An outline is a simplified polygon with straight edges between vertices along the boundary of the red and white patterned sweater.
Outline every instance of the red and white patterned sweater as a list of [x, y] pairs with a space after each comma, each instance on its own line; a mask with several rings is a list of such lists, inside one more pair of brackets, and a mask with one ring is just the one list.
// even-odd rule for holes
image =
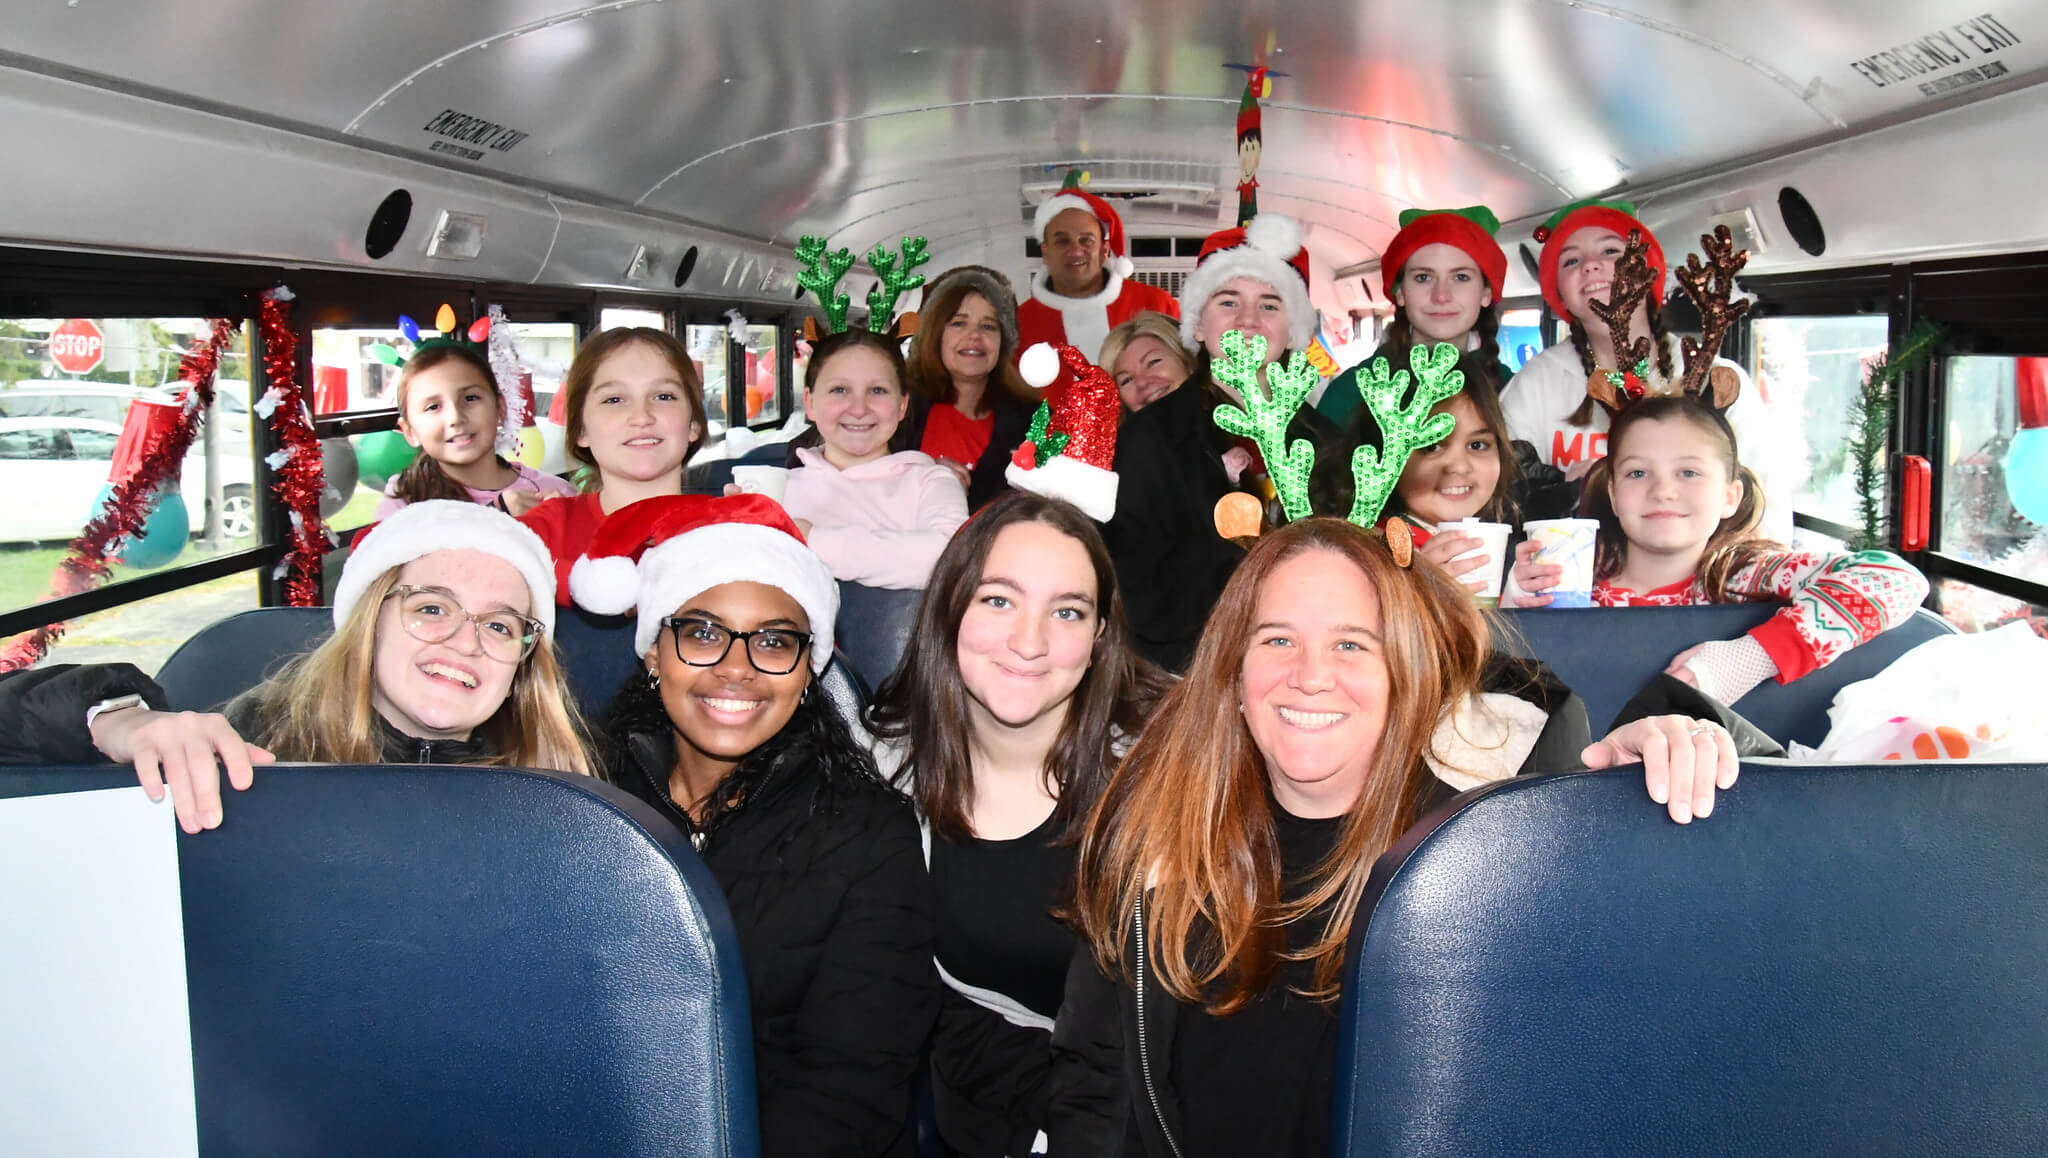
[[[1765, 651], [1778, 669], [1777, 681], [1785, 684], [1833, 661], [1852, 648], [1907, 620], [1928, 594], [1928, 583], [1921, 573], [1890, 552], [1876, 550], [1851, 553], [1775, 550], [1766, 552], [1734, 574], [1728, 584], [1728, 602], [1785, 601], [1790, 605], [1748, 633]], [[1698, 577], [1642, 594], [1602, 581], [1594, 585], [1592, 601], [1597, 606], [1683, 606], [1709, 603]]]

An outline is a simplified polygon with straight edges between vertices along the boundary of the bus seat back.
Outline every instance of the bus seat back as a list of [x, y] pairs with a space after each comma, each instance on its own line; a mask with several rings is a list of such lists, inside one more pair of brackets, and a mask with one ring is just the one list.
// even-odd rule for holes
[[218, 711], [234, 698], [277, 672], [289, 659], [317, 645], [332, 632], [332, 608], [271, 607], [240, 612], [205, 627], [182, 644], [163, 664], [156, 677], [172, 710]]
[[[221, 829], [177, 839], [200, 1148], [207, 1155], [480, 1153], [749, 1156], [758, 1154], [751, 1030], [739, 949], [720, 889], [683, 837], [649, 807], [597, 781], [562, 774], [493, 769], [286, 766], [261, 772], [253, 789], [232, 794]], [[132, 770], [0, 769], [0, 796], [133, 785]]]
[[867, 689], [874, 690], [894, 671], [908, 647], [924, 594], [922, 590], [881, 589], [843, 581], [839, 583], [841, 602], [837, 633], [837, 645]]
[[2048, 830], [2048, 766], [1754, 766], [1704, 820], [1676, 826], [1644, 795], [1639, 769], [1516, 779], [1478, 791], [1411, 831], [1376, 866], [1351, 934], [1342, 1001], [1331, 1154], [1348, 1156], [1514, 1154], [2039, 1154], [2048, 1125], [2048, 876], [2041, 873], [2041, 833]]
[[[1595, 735], [1604, 733], [1620, 710], [1680, 652], [1707, 640], [1734, 639], [1777, 613], [1780, 604], [1722, 604], [1663, 608], [1534, 609], [1503, 612], [1502, 646], [1544, 660], [1585, 702]], [[1872, 677], [1912, 647], [1956, 630], [1936, 614], [1920, 609], [1907, 622], [1846, 653], [1834, 663], [1783, 686], [1768, 679], [1732, 707], [1777, 741], [1819, 746], [1829, 729], [1828, 711], [1842, 686]]]

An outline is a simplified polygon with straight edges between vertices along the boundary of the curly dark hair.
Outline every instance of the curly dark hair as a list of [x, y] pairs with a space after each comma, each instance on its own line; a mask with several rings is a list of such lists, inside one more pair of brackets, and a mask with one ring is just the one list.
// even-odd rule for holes
[[[719, 783], [705, 803], [702, 819], [691, 818], [693, 829], [708, 836], [765, 789], [790, 783], [796, 774], [814, 768], [809, 816], [832, 815], [846, 795], [866, 789], [887, 791], [866, 748], [857, 743], [844, 720], [814, 678], [787, 723], [776, 734], [748, 755]], [[599, 743], [608, 769], [628, 766], [627, 739], [630, 735], [674, 730], [658, 689], [638, 671], [626, 680], [602, 720]]]

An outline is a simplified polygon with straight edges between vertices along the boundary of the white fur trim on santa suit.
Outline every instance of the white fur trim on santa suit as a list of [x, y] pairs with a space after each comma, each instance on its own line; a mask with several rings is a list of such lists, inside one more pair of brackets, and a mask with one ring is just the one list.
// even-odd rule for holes
[[[662, 620], [672, 616], [698, 594], [725, 583], [748, 581], [775, 587], [790, 595], [806, 613], [812, 638], [810, 662], [814, 674], [821, 672], [832, 656], [839, 589], [829, 567], [807, 545], [784, 531], [749, 523], [721, 523], [698, 528], [649, 548], [639, 560], [635, 653], [644, 657], [658, 639]], [[571, 575], [572, 593], [578, 593], [577, 571], [589, 563], [609, 563], [609, 559], [580, 559]]]
[[410, 503], [376, 525], [351, 552], [335, 590], [332, 609], [335, 627], [339, 629], [375, 579], [386, 571], [432, 553], [445, 550], [476, 550], [513, 565], [528, 586], [532, 605], [528, 613], [551, 635], [555, 622], [555, 567], [546, 545], [532, 530], [495, 508], [460, 500], [432, 500]]
[[[1286, 307], [1289, 324], [1289, 350], [1305, 351], [1316, 336], [1319, 320], [1301, 275], [1288, 261], [1299, 249], [1298, 239], [1293, 248], [1279, 254], [1260, 247], [1255, 240], [1248, 238], [1247, 244], [1212, 254], [1185, 279], [1179, 298], [1181, 316], [1180, 329], [1183, 342], [1190, 350], [1202, 347], [1195, 334], [1204, 305], [1225, 283], [1239, 276], [1250, 277], [1277, 289]], [[1255, 226], [1266, 218], [1254, 218]]]
[[1119, 477], [1115, 472], [1087, 464], [1065, 455], [1055, 455], [1038, 468], [1027, 470], [1012, 461], [1006, 469], [1006, 478], [1013, 486], [1073, 504], [1098, 523], [1109, 523], [1115, 516]]
[[1108, 310], [1122, 294], [1125, 284], [1125, 276], [1114, 269], [1108, 269], [1105, 287], [1099, 292], [1086, 298], [1068, 297], [1051, 290], [1049, 272], [1043, 269], [1033, 272], [1031, 282], [1031, 299], [1060, 313], [1066, 343], [1073, 346], [1092, 362], [1097, 357], [1110, 329]]

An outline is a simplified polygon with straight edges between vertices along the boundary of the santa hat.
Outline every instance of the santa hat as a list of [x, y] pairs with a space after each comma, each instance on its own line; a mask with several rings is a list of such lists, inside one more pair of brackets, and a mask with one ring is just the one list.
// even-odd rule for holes
[[1134, 267], [1128, 256], [1123, 224], [1120, 217], [1107, 201], [1081, 189], [1082, 173], [1070, 169], [1059, 191], [1041, 203], [1036, 209], [1033, 220], [1034, 235], [1042, 244], [1053, 219], [1064, 211], [1076, 209], [1091, 213], [1102, 227], [1109, 268], [1120, 278], [1131, 277]]
[[588, 548], [570, 569], [569, 586], [575, 603], [595, 613], [618, 615], [637, 609], [635, 653], [643, 656], [654, 646], [664, 620], [698, 594], [729, 582], [755, 582], [778, 588], [796, 600], [809, 620], [812, 672], [819, 673], [832, 658], [834, 622], [839, 601], [838, 586], [828, 566], [808, 546], [782, 506], [767, 496], [744, 494], [726, 497], [670, 495], [645, 499], [614, 511], [599, 527]]
[[1650, 230], [1636, 217], [1634, 204], [1628, 201], [1587, 199], [1564, 206], [1533, 231], [1533, 239], [1543, 245], [1539, 263], [1539, 278], [1542, 296], [1557, 317], [1568, 320], [1572, 318], [1558, 290], [1558, 265], [1563, 247], [1576, 232], [1589, 227], [1607, 228], [1626, 240], [1632, 230], [1641, 232], [1647, 247], [1647, 259], [1654, 274], [1653, 291], [1661, 300], [1667, 265], [1661, 246]]
[[1309, 263], [1297, 223], [1291, 218], [1275, 214], [1260, 214], [1246, 227], [1228, 229], [1211, 234], [1202, 247], [1195, 270], [1186, 278], [1179, 297], [1181, 334], [1184, 345], [1193, 350], [1201, 345], [1195, 334], [1205, 302], [1234, 277], [1248, 276], [1273, 287], [1285, 301], [1289, 324], [1289, 349], [1305, 351], [1314, 339], [1319, 321], [1309, 295]]
[[1432, 244], [1447, 244], [1462, 251], [1477, 265], [1498, 303], [1503, 295], [1508, 261], [1495, 236], [1500, 224], [1493, 212], [1483, 204], [1454, 210], [1406, 210], [1399, 215], [1400, 228], [1383, 253], [1380, 265], [1384, 295], [1391, 301], [1402, 269], [1418, 250]]
[[392, 569], [434, 552], [445, 550], [476, 550], [505, 561], [516, 569], [529, 587], [531, 614], [552, 634], [555, 618], [555, 566], [546, 545], [533, 531], [496, 508], [461, 500], [430, 500], [410, 503], [376, 525], [360, 538], [346, 561], [333, 598], [333, 620], [338, 630], [377, 577]]
[[1107, 524], [1115, 515], [1118, 477], [1113, 468], [1117, 427], [1120, 414], [1118, 388], [1109, 373], [1091, 364], [1074, 346], [1037, 343], [1020, 358], [1020, 373], [1033, 388], [1045, 390], [1066, 370], [1070, 384], [1040, 404], [1029, 435], [1013, 455], [1005, 477], [1015, 487], [1072, 503], [1093, 519]]

